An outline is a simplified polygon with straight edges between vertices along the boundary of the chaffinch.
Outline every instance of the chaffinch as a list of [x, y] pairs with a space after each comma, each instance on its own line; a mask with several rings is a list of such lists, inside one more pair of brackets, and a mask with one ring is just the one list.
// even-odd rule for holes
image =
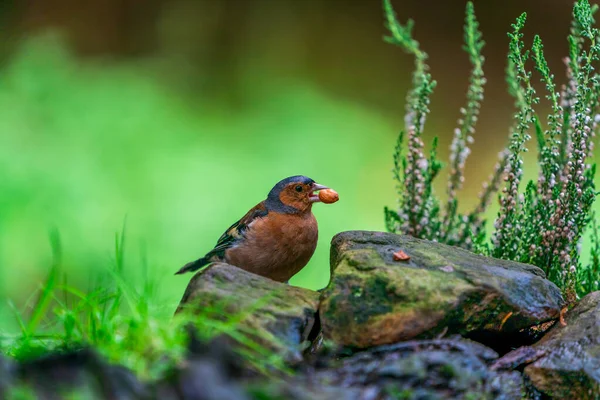
[[176, 274], [195, 271], [212, 262], [224, 262], [276, 281], [286, 282], [306, 265], [313, 254], [317, 245], [318, 233], [317, 221], [312, 213], [312, 204], [321, 201], [315, 192], [328, 188], [305, 176], [293, 176], [282, 180], [275, 185], [268, 194], [267, 198], [254, 207], [239, 220], [232, 225], [218, 240], [216, 246], [203, 257], [182, 267]]

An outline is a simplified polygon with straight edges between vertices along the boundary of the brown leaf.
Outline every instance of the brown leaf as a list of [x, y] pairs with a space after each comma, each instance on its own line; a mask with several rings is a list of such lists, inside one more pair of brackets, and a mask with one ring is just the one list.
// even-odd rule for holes
[[393, 253], [393, 259], [396, 261], [406, 261], [410, 260], [410, 256], [405, 253], [404, 251], [400, 250], [396, 251], [398, 252]]

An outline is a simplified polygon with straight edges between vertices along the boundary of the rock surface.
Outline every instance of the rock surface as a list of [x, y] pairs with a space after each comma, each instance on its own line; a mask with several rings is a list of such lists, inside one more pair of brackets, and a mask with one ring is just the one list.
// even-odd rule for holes
[[506, 355], [495, 364], [494, 369], [511, 368], [521, 368], [525, 365], [524, 372], [536, 389], [548, 396], [559, 399], [600, 399], [600, 292], [594, 292], [585, 297], [571, 310], [566, 315], [567, 327], [557, 324], [537, 343], [530, 347], [522, 347]]
[[524, 390], [522, 378], [518, 372], [498, 372], [490, 370], [489, 364], [499, 356], [492, 350], [478, 343], [459, 338], [434, 340], [412, 341], [377, 347], [363, 351], [346, 358], [331, 360], [324, 369], [317, 370], [312, 377], [312, 381], [331, 386], [338, 386], [356, 390], [348, 393], [344, 399], [460, 399], [464, 398], [493, 399], [520, 399]]
[[6, 398], [6, 392], [11, 384], [14, 367], [13, 363], [4, 357], [0, 353], [0, 399]]
[[239, 383], [240, 379], [243, 375], [242, 366], [238, 356], [229, 345], [228, 341], [223, 338], [216, 338], [209, 342], [198, 341], [195, 336], [191, 336], [188, 357], [183, 365], [171, 371], [161, 380], [152, 387], [153, 399], [209, 400], [249, 400], [250, 398], [245, 392]]
[[[484, 257], [461, 249], [410, 237], [378, 232], [351, 231], [338, 234], [332, 239], [331, 260], [332, 278], [322, 297], [320, 314], [325, 338], [349, 347], [363, 348], [417, 338], [432, 337], [443, 332], [479, 336], [516, 333], [535, 325], [557, 318], [564, 303], [559, 289], [546, 279], [542, 270], [534, 266]], [[407, 261], [394, 261], [392, 253], [402, 250], [411, 258]]]
[[520, 372], [490, 370], [489, 364], [499, 356], [492, 350], [475, 342], [456, 337], [451, 339], [413, 341], [381, 346], [346, 355], [335, 352], [326, 356], [321, 355], [313, 360], [313, 369], [303, 370], [289, 381], [270, 385], [262, 389], [263, 398], [295, 400], [368, 400], [393, 399], [491, 399], [504, 400], [521, 399], [525, 389]]
[[310, 290], [291, 286], [256, 275], [227, 264], [217, 263], [211, 265], [194, 276], [188, 285], [177, 312], [181, 312], [184, 307], [191, 307], [191, 311], [208, 307], [223, 307], [223, 313], [229, 316], [239, 317], [239, 325], [240, 329], [251, 333], [263, 346], [281, 355], [291, 364], [302, 361], [302, 352], [315, 325], [319, 299], [319, 293]]
[[216, 339], [210, 342], [199, 343], [192, 338], [188, 359], [177, 368], [166, 373], [164, 377], [155, 382], [145, 382], [136, 377], [133, 372], [121, 366], [109, 364], [104, 359], [91, 349], [83, 349], [51, 354], [25, 362], [11, 364], [10, 369], [0, 370], [0, 399], [28, 399], [51, 400], [65, 399], [152, 400], [251, 400], [241, 382], [242, 374], [240, 360], [226, 341]]
[[125, 368], [117, 365], [111, 365], [92, 350], [87, 349], [52, 354], [19, 364], [16, 369], [16, 377], [8, 391], [23, 387], [29, 395], [35, 397], [21, 397], [43, 400], [50, 400], [66, 398], [70, 395], [84, 396], [78, 398], [135, 399], [144, 399], [149, 398], [149, 392], [145, 385], [140, 382], [132, 372]]

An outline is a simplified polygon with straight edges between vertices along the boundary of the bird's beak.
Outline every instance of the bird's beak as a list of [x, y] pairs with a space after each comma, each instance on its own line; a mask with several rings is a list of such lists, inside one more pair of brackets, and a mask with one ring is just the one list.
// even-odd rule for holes
[[314, 192], [325, 189], [329, 189], [329, 187], [315, 183], [312, 186], [312, 191], [310, 195], [309, 196], [309, 201], [312, 202], [319, 202], [321, 201], [318, 196], [318, 194], [314, 193]]

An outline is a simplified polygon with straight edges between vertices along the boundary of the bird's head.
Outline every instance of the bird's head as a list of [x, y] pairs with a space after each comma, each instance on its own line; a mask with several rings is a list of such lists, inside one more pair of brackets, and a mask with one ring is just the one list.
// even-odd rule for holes
[[324, 189], [328, 189], [327, 187], [316, 183], [314, 180], [305, 176], [293, 176], [282, 180], [275, 185], [268, 195], [266, 204], [268, 208], [278, 212], [291, 213], [301, 213], [310, 210], [313, 203], [320, 201], [317, 193], [314, 192]]

